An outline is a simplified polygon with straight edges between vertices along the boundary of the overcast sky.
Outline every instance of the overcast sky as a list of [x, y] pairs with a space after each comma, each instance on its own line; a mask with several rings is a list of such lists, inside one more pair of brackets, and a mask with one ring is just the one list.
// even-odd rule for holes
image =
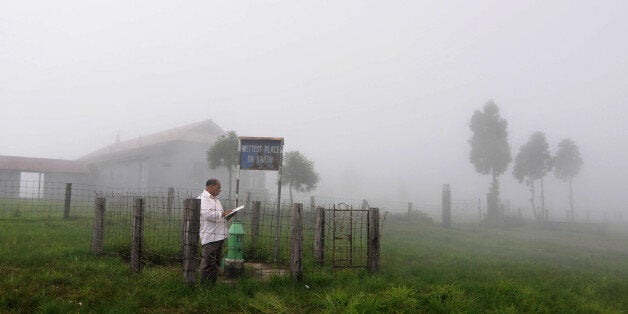
[[[455, 199], [484, 198], [491, 178], [477, 174], [469, 160], [469, 118], [491, 98], [496, 102], [507, 121], [513, 158], [534, 131], [544, 131], [553, 153], [562, 138], [572, 138], [579, 147], [585, 163], [575, 182], [576, 206], [581, 210], [618, 211], [627, 209], [628, 113], [628, 1], [131, 1], [0, 1], [0, 155], [74, 159], [113, 142], [118, 131], [123, 140], [207, 119], [240, 135], [285, 137], [286, 150], [299, 150], [315, 162], [323, 180], [317, 193], [333, 195], [367, 194], [372, 198], [438, 203], [443, 182], [451, 184]], [[513, 180], [512, 166], [502, 176], [503, 196], [529, 211], [527, 189]], [[548, 206], [564, 217], [567, 186], [550, 175], [546, 180]]]

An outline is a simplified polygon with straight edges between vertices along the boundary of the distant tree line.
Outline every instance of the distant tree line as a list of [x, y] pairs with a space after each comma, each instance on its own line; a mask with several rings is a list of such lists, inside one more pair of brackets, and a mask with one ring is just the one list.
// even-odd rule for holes
[[[553, 171], [556, 177], [564, 181], [568, 181], [570, 189], [570, 219], [573, 220], [573, 180], [578, 174], [582, 165], [582, 161], [579, 150], [574, 141], [570, 139], [563, 139], [558, 145], [558, 150], [553, 157], [549, 150], [549, 145], [543, 132], [537, 131], [530, 136], [528, 142], [521, 146], [515, 160], [515, 164], [513, 168], [513, 176], [521, 183], [525, 183], [531, 194], [530, 201], [534, 217], [539, 220], [548, 220], [548, 213], [545, 207], [544, 178], [549, 172]], [[498, 177], [505, 171], [512, 160], [510, 147], [508, 140], [507, 121], [500, 116], [498, 106], [490, 99], [481, 110], [476, 110], [472, 116], [469, 125], [473, 134], [469, 142], [471, 147], [470, 156], [470, 161], [475, 167], [476, 171], [482, 174], [490, 174], [492, 178], [492, 183], [489, 189], [491, 197], [496, 204], [500, 204], [499, 197], [499, 184]], [[540, 184], [540, 208], [536, 204], [536, 195], [535, 184], [537, 180]]]

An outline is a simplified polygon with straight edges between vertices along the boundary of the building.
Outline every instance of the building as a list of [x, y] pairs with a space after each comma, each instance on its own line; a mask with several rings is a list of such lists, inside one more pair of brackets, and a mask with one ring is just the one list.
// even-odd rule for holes
[[50, 191], [53, 182], [88, 183], [95, 179], [95, 173], [85, 164], [79, 161], [43, 158], [37, 158], [13, 156], [0, 156], [0, 188], [2, 191], [0, 197], [7, 198], [43, 198], [46, 190]]
[[[228, 171], [224, 168], [210, 170], [207, 163], [207, 150], [225, 131], [211, 120], [203, 121], [124, 141], [117, 140], [112, 144], [90, 153], [76, 160], [66, 160], [5, 156], [0, 156], [0, 180], [37, 182], [35, 190], [45, 188], [47, 182], [61, 182], [84, 183], [105, 187], [135, 189], [142, 189], [160, 187], [171, 187], [196, 191], [201, 190], [209, 176], [219, 178], [223, 181], [223, 191], [227, 192]], [[241, 175], [241, 190], [254, 190], [258, 192], [265, 190], [265, 178], [263, 172]]]
[[[81, 157], [78, 161], [94, 167], [97, 174], [94, 184], [104, 186], [127, 188], [171, 187], [188, 188], [201, 187], [210, 175], [206, 159], [206, 153], [211, 144], [221, 135], [226, 132], [209, 119], [200, 122], [124, 141], [119, 141]], [[227, 172], [222, 169], [216, 169], [218, 176], [223, 176]]]

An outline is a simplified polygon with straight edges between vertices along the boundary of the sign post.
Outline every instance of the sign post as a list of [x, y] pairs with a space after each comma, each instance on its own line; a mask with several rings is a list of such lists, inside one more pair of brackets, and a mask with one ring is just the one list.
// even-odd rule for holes
[[263, 170], [278, 171], [277, 211], [276, 212], [275, 223], [276, 227], [275, 234], [274, 257], [275, 262], [278, 257], [278, 253], [280, 229], [279, 227], [281, 206], [280, 200], [281, 196], [282, 174], [283, 150], [284, 138], [254, 137], [239, 137], [239, 147], [238, 145], [239, 159], [236, 180], [236, 207], [238, 206], [239, 194], [239, 186], [240, 170]]

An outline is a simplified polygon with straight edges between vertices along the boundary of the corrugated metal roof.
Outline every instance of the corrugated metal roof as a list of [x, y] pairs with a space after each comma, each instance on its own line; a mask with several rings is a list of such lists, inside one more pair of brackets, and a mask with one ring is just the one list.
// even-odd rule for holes
[[26, 172], [62, 173], [87, 173], [87, 168], [84, 162], [68, 160], [56, 159], [10, 156], [0, 156], [0, 169], [5, 170], [16, 170]]

